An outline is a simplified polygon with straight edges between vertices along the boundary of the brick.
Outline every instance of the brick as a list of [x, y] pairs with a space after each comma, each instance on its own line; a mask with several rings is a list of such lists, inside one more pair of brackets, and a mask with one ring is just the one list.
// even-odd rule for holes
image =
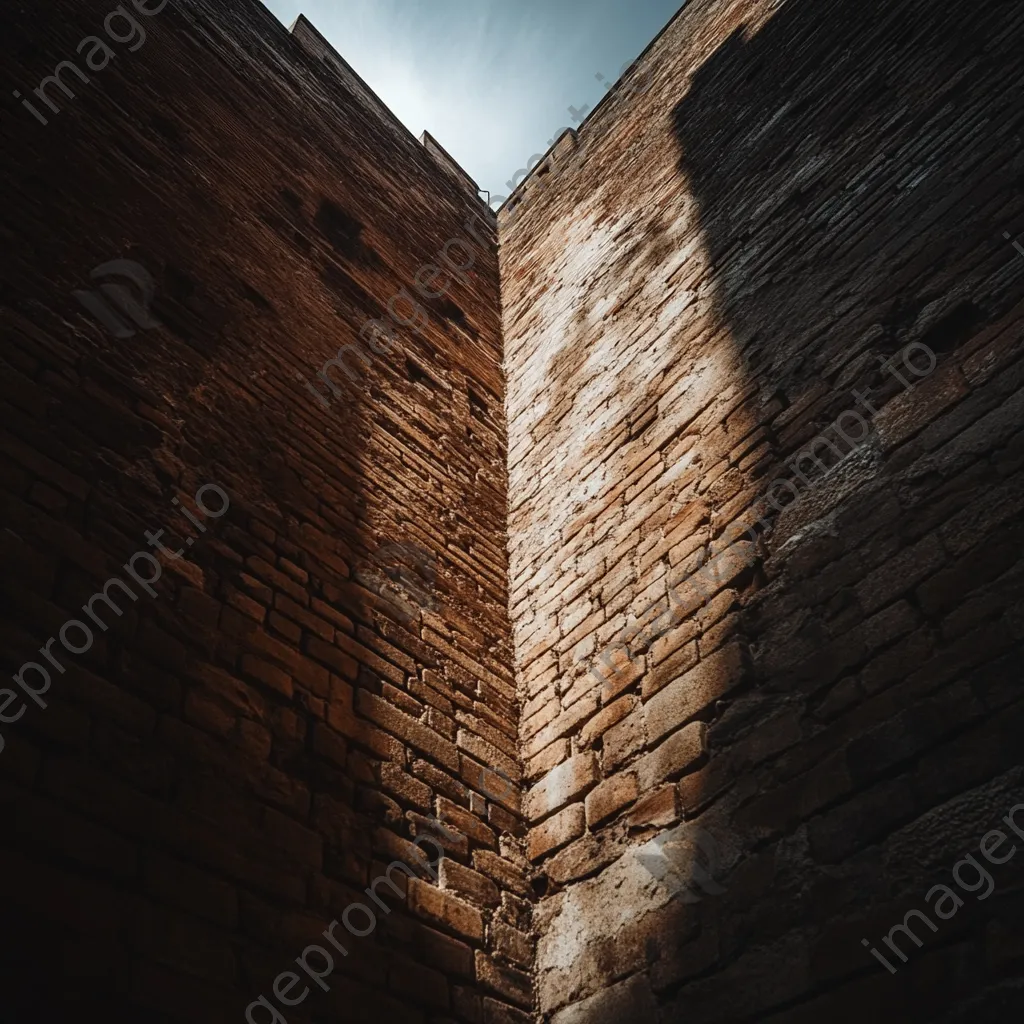
[[[293, 648], [258, 629], [249, 635], [248, 642], [258, 650], [284, 667], [294, 679], [318, 695], [326, 697], [329, 692], [329, 674], [326, 669], [305, 657]], [[310, 638], [310, 644], [319, 643], [315, 638]]]
[[575, 731], [581, 723], [593, 715], [598, 705], [598, 698], [596, 694], [591, 694], [579, 700], [573, 705], [563, 711], [550, 723], [524, 745], [523, 754], [528, 758], [532, 758], [555, 740], [563, 737]]
[[524, 812], [529, 822], [534, 823], [552, 814], [584, 794], [598, 782], [600, 777], [596, 756], [591, 751], [579, 754], [555, 768], [530, 790], [524, 802]]
[[696, 641], [692, 641], [676, 651], [647, 672], [643, 677], [642, 690], [643, 699], [647, 700], [666, 686], [691, 669], [698, 662], [698, 645]]
[[631, 773], [622, 773], [605, 780], [588, 794], [585, 801], [586, 820], [588, 828], [594, 828], [603, 823], [636, 800], [638, 793], [636, 777]]
[[414, 837], [426, 835], [431, 837], [449, 854], [459, 858], [464, 858], [468, 856], [469, 848], [469, 840], [453, 826], [444, 824], [434, 817], [427, 817], [412, 811], [407, 811], [406, 816], [410, 824], [410, 832]]
[[519, 837], [524, 834], [525, 828], [520, 818], [507, 812], [500, 806], [490, 802], [487, 806], [487, 819], [492, 828], [502, 834], [509, 834]]
[[557, 765], [568, 759], [571, 749], [569, 739], [557, 739], [539, 753], [527, 761], [526, 768], [526, 778], [527, 782], [534, 781], [548, 772]]
[[581, 728], [578, 738], [579, 747], [584, 750], [594, 745], [603, 735], [610, 728], [625, 717], [638, 706], [639, 700], [634, 696], [626, 695], [603, 708]]
[[478, 910], [452, 894], [444, 891], [419, 879], [408, 879], [408, 905], [410, 912], [414, 915], [436, 923], [475, 943], [482, 943], [484, 938], [483, 918]]
[[676, 785], [664, 785], [643, 796], [627, 817], [628, 827], [638, 829], [650, 826], [666, 827], [678, 821], [680, 816], [679, 804]]
[[452, 1004], [454, 1012], [458, 1015], [459, 1019], [467, 1021], [471, 1024], [485, 1024], [484, 1015], [483, 998], [476, 990], [467, 987], [457, 985], [452, 987]]
[[638, 706], [629, 714], [604, 734], [602, 745], [602, 766], [605, 773], [611, 772], [630, 758], [644, 747], [646, 740], [644, 708]]
[[520, 809], [520, 791], [513, 778], [498, 773], [463, 756], [461, 764], [461, 777], [489, 801], [498, 803], [512, 812], [518, 814]]
[[[437, 850], [429, 843], [417, 845], [397, 835], [387, 827], [381, 827], [374, 830], [369, 848], [363, 849], [358, 818], [335, 805], [317, 797], [319, 826], [323, 831], [329, 828], [338, 848], [348, 853], [353, 846], [359, 846], [358, 869], [353, 879], [360, 885], [370, 884], [374, 878], [384, 875], [394, 861], [399, 861], [420, 877], [434, 877], [436, 873]], [[371, 848], [374, 853], [380, 855], [383, 859], [378, 868], [367, 874], [366, 861]], [[401, 869], [397, 869], [399, 876], [404, 874]]]
[[457, 746], [459, 750], [463, 750], [478, 760], [499, 769], [515, 783], [521, 778], [521, 770], [516, 759], [499, 750], [492, 744], [475, 734], [464, 729], [458, 729]]
[[[250, 686], [229, 673], [207, 663], [190, 666], [189, 675], [203, 684], [203, 687], [240, 712], [258, 721], [264, 721], [268, 713], [267, 701]], [[291, 696], [291, 691], [286, 686], [284, 690], [286, 696]]]
[[564, 885], [590, 876], [612, 863], [626, 852], [620, 840], [616, 837], [609, 835], [609, 829], [597, 834], [587, 834], [573, 842], [545, 862], [544, 871], [556, 884]]
[[454, 745], [421, 723], [393, 707], [377, 696], [364, 690], [358, 690], [356, 697], [356, 707], [358, 712], [383, 729], [408, 743], [416, 750], [452, 770], [458, 770], [460, 765], [458, 750]]
[[319, 835], [273, 809], [268, 807], [264, 811], [263, 827], [269, 841], [277, 846], [303, 864], [317, 871], [322, 866], [323, 852], [323, 841]]
[[443, 974], [417, 963], [409, 958], [397, 958], [388, 978], [388, 988], [401, 998], [400, 1006], [408, 1001], [437, 1010], [448, 1010], [450, 1003], [448, 983]]
[[401, 764], [405, 762], [405, 751], [402, 743], [389, 734], [362, 719], [358, 718], [350, 705], [334, 699], [328, 707], [328, 724], [339, 733], [355, 743], [365, 747], [382, 758]]
[[313, 729], [313, 752], [318, 755], [332, 762], [340, 768], [344, 768], [348, 763], [348, 744], [344, 738], [322, 723], [316, 722]]
[[474, 814], [466, 811], [445, 797], [438, 797], [438, 816], [444, 822], [452, 825], [466, 836], [485, 846], [493, 848], [497, 848], [497, 841], [493, 830], [486, 825]]
[[513, 968], [501, 965], [478, 949], [475, 954], [475, 964], [477, 981], [483, 988], [493, 992], [524, 1009], [530, 1009], [533, 1004], [533, 994], [529, 975]]
[[465, 943], [424, 925], [419, 925], [415, 932], [415, 940], [416, 948], [421, 951], [426, 963], [449, 975], [472, 979], [474, 975], [474, 958], [472, 948]]
[[911, 589], [941, 567], [947, 558], [936, 535], [928, 535], [917, 544], [884, 563], [856, 587], [857, 598], [866, 612], [871, 613], [883, 607]]
[[482, 1024], [534, 1024], [535, 1019], [533, 1015], [506, 1004], [490, 997], [483, 997], [482, 1002]]
[[270, 687], [290, 699], [293, 694], [293, 685], [291, 676], [284, 670], [253, 656], [245, 655], [241, 661], [241, 669], [243, 674]]
[[714, 700], [719, 699], [738, 686], [744, 676], [744, 657], [739, 644], [733, 644], [716, 652], [654, 696], [643, 705], [644, 719], [647, 741], [652, 744], [700, 712]]
[[490, 934], [495, 952], [512, 963], [526, 970], [532, 966], [534, 955], [534, 942], [532, 937], [528, 934], [505, 924], [495, 919], [490, 926]]
[[[306, 649], [311, 657], [324, 664], [344, 678], [350, 680], [356, 680], [359, 662], [337, 644], [326, 642], [315, 636], [307, 637]], [[338, 638], [344, 634], [336, 634]]]
[[540, 825], [530, 830], [528, 834], [528, 858], [534, 861], [561, 848], [582, 834], [585, 829], [585, 811], [582, 802], [567, 807]]
[[523, 873], [516, 865], [495, 853], [489, 850], [474, 850], [473, 855], [473, 863], [475, 868], [495, 881], [501, 889], [513, 892], [527, 899], [533, 894], [528, 881]]
[[959, 369], [954, 366], [946, 366], [915, 386], [913, 390], [904, 391], [887, 404], [872, 421], [877, 432], [886, 451], [898, 446], [939, 416], [946, 409], [968, 395], [970, 390]]
[[580, 1002], [561, 1010], [552, 1017], [552, 1024], [615, 1024], [620, 1021], [634, 1020], [639, 1021], [656, 1019], [657, 1005], [647, 975], [639, 975], [601, 991]]
[[448, 797], [453, 801], [463, 806], [469, 806], [469, 792], [465, 785], [429, 763], [418, 759], [413, 759], [410, 766], [413, 774], [433, 791]]
[[439, 882], [441, 888], [451, 890], [465, 897], [475, 906], [497, 907], [500, 903], [500, 896], [498, 888], [490, 878], [458, 863], [446, 857], [440, 865]]
[[637, 763], [636, 770], [639, 785], [642, 791], [649, 789], [694, 765], [703, 755], [706, 749], [707, 726], [702, 722], [694, 722], [669, 737]]
[[700, 630], [696, 621], [688, 620], [670, 628], [656, 639], [651, 646], [649, 658], [649, 664], [652, 669], [668, 657], [687, 645], [696, 638]]
[[413, 778], [404, 770], [395, 763], [385, 762], [380, 765], [380, 781], [382, 788], [393, 796], [408, 803], [422, 811], [429, 811], [432, 806], [432, 791], [429, 786]]
[[602, 681], [600, 697], [602, 703], [609, 703], [635, 683], [643, 675], [645, 668], [645, 658], [641, 655], [631, 655], [626, 646], [618, 646], [624, 642], [617, 639], [612, 644], [600, 650], [589, 666], [591, 674]]
[[236, 890], [229, 884], [188, 864], [155, 852], [147, 856], [143, 871], [143, 882], [146, 892], [153, 897], [232, 930], [237, 923], [239, 903]]

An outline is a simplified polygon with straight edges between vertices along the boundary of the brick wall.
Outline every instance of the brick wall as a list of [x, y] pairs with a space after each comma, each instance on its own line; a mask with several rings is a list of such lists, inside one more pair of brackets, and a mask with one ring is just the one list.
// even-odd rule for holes
[[[115, 56], [62, 97], [46, 126], [13, 98], [0, 126], [4, 152], [2, 418], [3, 661], [9, 677], [62, 627], [158, 528], [172, 551], [194, 540], [185, 557], [166, 556], [155, 594], [129, 603], [80, 657], [54, 649], [65, 664], [43, 699], [0, 730], [0, 860], [3, 866], [2, 1016], [42, 1022], [93, 1009], [109, 1020], [241, 1022], [246, 1006], [263, 993], [289, 1020], [520, 1022], [529, 1003], [530, 911], [519, 820], [516, 701], [507, 614], [505, 433], [494, 220], [465, 182], [439, 163], [305, 31], [294, 39], [256, 2], [176, 0], [143, 22], [147, 39], [135, 49], [107, 40]], [[79, 41], [99, 34], [112, 4], [63, 1], [9, 11], [2, 76], [25, 96], [64, 59], [86, 63]], [[273, 982], [379, 876], [397, 858], [416, 870], [401, 901], [384, 889], [373, 935], [351, 938], [328, 987], [291, 1009], [273, 996]], [[399, 328], [395, 350], [345, 357], [358, 373], [353, 384], [334, 366], [335, 395], [315, 374], [343, 346], [360, 343], [360, 331], [454, 237], [473, 245], [473, 267], [443, 295], [423, 299], [423, 329]], [[115, 337], [70, 294], [100, 287], [89, 271], [115, 258], [141, 264], [154, 278], [157, 327]], [[230, 495], [230, 509], [201, 534], [180, 511], [210, 481]], [[443, 834], [448, 856], [435, 884], [411, 839]], [[413, 320], [409, 304], [393, 303], [392, 316]]]
[[[984, 1020], [1021, 1006], [1020, 862], [993, 869], [994, 895], [968, 904], [890, 976], [860, 943], [884, 936], [1023, 795], [1020, 686], [1024, 385], [1020, 346], [1024, 261], [1003, 235], [1024, 236], [1020, 106], [1024, 21], [1016, 3], [692, 0], [576, 134], [566, 132], [494, 222], [440, 144], [412, 137], [306, 21], [290, 36], [257, 3], [180, 1], [140, 21], [146, 41], [121, 43], [44, 125], [14, 99], [4, 120], [2, 452], [2, 651], [12, 697], [0, 689], [0, 862], [4, 866], [2, 1006], [23, 1022], [100, 1008], [112, 1020], [236, 1021], [262, 995], [254, 1020], [398, 1020], [424, 1024], [619, 1024], [626, 1021]], [[45, 11], [13, 9], [2, 75], [24, 96], [103, 25], [108, 5], [59, 1]], [[273, 985], [348, 907], [396, 860], [411, 868], [363, 938], [344, 933], [336, 972], [295, 1007]], [[113, 333], [95, 314], [103, 283], [90, 270], [124, 259], [153, 275], [152, 321], [130, 305]], [[115, 575], [139, 590], [78, 655], [65, 625]], [[157, 532], [168, 548], [151, 596], [124, 569]], [[446, 849], [435, 874], [412, 840]]]
[[[1024, 261], [1003, 236], [1024, 233], [1021, 81], [1024, 75], [1024, 16], [1016, 3], [693, 0], [576, 134], [566, 134], [499, 214], [509, 433], [510, 582], [530, 858], [538, 873], [536, 988], [540, 1013], [557, 1024], [616, 1024], [627, 1021], [987, 1020], [1021, 1004], [1021, 860], [996, 869], [997, 892], [941, 926], [893, 977], [860, 944], [884, 936], [1015, 803], [1022, 801], [1020, 653], [1024, 630], [1021, 547], [1024, 498]], [[672, 835], [698, 860], [687, 889], [678, 895], [649, 867], [660, 838]]]

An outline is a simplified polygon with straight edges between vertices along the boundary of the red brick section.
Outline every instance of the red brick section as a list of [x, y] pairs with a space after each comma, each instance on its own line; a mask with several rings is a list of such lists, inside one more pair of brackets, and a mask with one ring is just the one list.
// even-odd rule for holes
[[[538, 1010], [554, 1024], [609, 1024], [627, 1021], [989, 1020], [1019, 1003], [1021, 863], [1000, 868], [997, 894], [957, 917], [892, 977], [862, 948], [899, 922], [1024, 792], [1021, 774], [1024, 492], [1024, 262], [1002, 235], [1024, 236], [1018, 91], [1024, 76], [1024, 11], [1015, 3], [692, 0], [576, 135], [565, 135], [499, 216], [509, 427], [510, 586], [531, 859], [548, 883], [536, 911]], [[722, 894], [672, 901], [631, 851], [685, 819], [715, 838]], [[862, 445], [788, 468], [849, 409], [871, 427]], [[879, 364], [915, 341], [927, 346], [911, 358], [926, 374], [911, 392]], [[757, 501], [777, 476], [793, 479], [800, 500], [778, 511]], [[700, 580], [691, 575], [727, 548]]]
[[[402, 901], [382, 885], [376, 931], [352, 939], [329, 988], [282, 1012], [287, 1020], [523, 1022], [532, 997], [529, 893], [519, 814], [516, 701], [507, 610], [505, 437], [495, 227], [478, 197], [337, 68], [308, 53], [257, 2], [176, 0], [146, 23], [146, 44], [118, 56], [86, 86], [64, 73], [77, 95], [44, 128], [12, 100], [1, 127], [4, 154], [0, 473], [4, 668], [13, 673], [160, 527], [176, 543], [195, 532], [171, 503], [213, 480], [228, 490], [232, 507], [158, 583], [158, 598], [138, 601], [53, 683], [48, 705], [1, 729], [0, 828], [5, 946], [0, 972], [5, 1017], [56, 1020], [87, 1010], [117, 1020], [242, 1022], [244, 1011], [330, 922], [354, 902], [393, 859], [414, 860], [412, 840], [440, 816], [450, 836], [441, 880], [414, 879]], [[454, 237], [475, 246], [474, 267], [442, 297], [422, 300], [427, 326], [399, 329], [395, 352], [375, 355], [352, 386], [334, 369], [340, 393], [326, 410], [302, 385], [390, 301]], [[62, 0], [7, 21], [4, 68], [8, 88], [28, 92], [102, 25], [113, 4]], [[134, 259], [154, 274], [159, 328], [115, 340], [71, 296], [98, 263]], [[375, 593], [404, 559], [431, 599], [399, 606]], [[425, 552], [427, 568], [400, 554], [404, 544]]]

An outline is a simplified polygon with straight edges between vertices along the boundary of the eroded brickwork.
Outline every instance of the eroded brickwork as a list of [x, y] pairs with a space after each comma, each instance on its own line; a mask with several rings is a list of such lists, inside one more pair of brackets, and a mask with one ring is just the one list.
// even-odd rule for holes
[[[1018, 3], [693, 0], [643, 57], [646, 89], [627, 77], [577, 133], [565, 135], [499, 216], [509, 428], [510, 582], [531, 859], [540, 874], [536, 982], [540, 1014], [556, 1023], [993, 1019], [1021, 1003], [1021, 863], [997, 869], [997, 893], [945, 923], [890, 976], [860, 943], [885, 934], [1024, 794], [1019, 656], [1024, 633], [1021, 548], [1024, 499], [1024, 262], [1003, 236], [1024, 231], [1021, 152], [1024, 13]], [[683, 821], [704, 839], [711, 876], [680, 899], [636, 855]], [[911, 358], [925, 373], [911, 391], [879, 363], [918, 341]], [[776, 508], [760, 500], [775, 477], [793, 483], [775, 488]], [[812, 443], [821, 462], [799, 457]]]
[[[4, 880], [0, 1015], [28, 1022], [90, 1013], [108, 1020], [243, 1022], [245, 1007], [263, 993], [287, 1020], [520, 1022], [529, 1003], [530, 913], [520, 848], [517, 723], [507, 611], [505, 444], [495, 225], [474, 191], [395, 121], [305, 24], [292, 37], [257, 3], [175, 1], [143, 21], [147, 40], [132, 52], [125, 46], [84, 86], [65, 68], [74, 99], [49, 88], [61, 109], [44, 125], [12, 99], [4, 115], [2, 434], [3, 659], [8, 678], [94, 594], [158, 528], [172, 550], [195, 538], [186, 558], [167, 560], [154, 597], [131, 602], [80, 658], [55, 649], [66, 665], [39, 706], [4, 726], [0, 768], [0, 856]], [[5, 5], [4, 83], [27, 94], [80, 44], [102, 28], [111, 3], [66, 1], [29, 9]], [[395, 350], [349, 359], [354, 382], [335, 365], [328, 409], [304, 385], [341, 347], [351, 344], [452, 237], [473, 245], [473, 268], [442, 297], [423, 299], [425, 326], [398, 328]], [[70, 293], [100, 287], [89, 271], [112, 259], [132, 259], [154, 275], [156, 328], [114, 338]], [[376, 930], [362, 939], [339, 933], [349, 952], [327, 984], [294, 1007], [273, 996], [272, 981], [354, 901], [376, 909]], [[230, 495], [230, 510], [201, 536], [171, 501], [195, 512], [192, 494], [212, 480]], [[435, 815], [445, 824], [448, 855], [435, 884], [411, 843]], [[379, 888], [387, 913], [363, 889], [396, 859], [416, 868], [403, 898]]]

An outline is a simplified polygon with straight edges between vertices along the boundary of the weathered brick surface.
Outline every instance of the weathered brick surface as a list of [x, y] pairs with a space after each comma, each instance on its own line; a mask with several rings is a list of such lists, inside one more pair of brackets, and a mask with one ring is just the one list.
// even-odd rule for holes
[[[123, 49], [43, 126], [14, 100], [0, 128], [5, 154], [0, 461], [0, 635], [7, 672], [15, 673], [157, 529], [195, 545], [104, 630], [52, 680], [45, 708], [0, 703], [0, 853], [5, 931], [19, 940], [0, 968], [9, 1013], [50, 1020], [93, 1009], [115, 1019], [232, 1020], [355, 902], [375, 915], [373, 936], [349, 938], [330, 989], [286, 1017], [441, 1024], [778, 1021], [1002, 1019], [1020, 988], [1020, 864], [1000, 868], [997, 895], [969, 907], [892, 978], [859, 942], [885, 933], [1023, 795], [1019, 666], [1024, 634], [1024, 261], [1002, 234], [1024, 238], [1021, 155], [1024, 12], [1011, 0], [969, 6], [965, 0], [692, 0], [580, 130], [563, 137], [493, 224], [469, 182], [432, 141], [416, 142], [305, 21], [289, 35], [253, 0], [178, 0], [146, 22], [145, 46]], [[110, 5], [64, 1], [11, 22], [4, 45], [9, 92], [30, 90], [102, 23]], [[131, 258], [154, 273], [157, 327], [114, 338], [71, 296], [100, 262]], [[714, 884], [677, 899], [649, 860], [669, 828], [703, 841]], [[316, 398], [304, 384], [373, 318], [403, 319], [396, 341]], [[474, 246], [475, 261], [411, 322], [393, 297], [436, 282], [437, 253], [454, 236]], [[214, 479], [230, 492], [231, 510], [199, 537], [174, 505]], [[414, 837], [446, 850], [436, 879]]]
[[[1005, 915], [988, 900], [954, 935], [952, 923], [893, 978], [861, 946], [901, 919], [1020, 795], [1020, 746], [1008, 722], [1022, 715], [1018, 663], [1023, 641], [1024, 261], [1003, 235], [1024, 236], [1021, 151], [1024, 12], [1013, 2], [890, 0], [692, 0], [576, 133], [565, 134], [499, 214], [505, 356], [508, 380], [510, 597], [530, 815], [556, 811], [544, 787], [585, 753], [596, 755], [597, 780], [583, 796], [531, 830], [531, 853], [548, 884], [536, 908], [538, 1009], [559, 1024], [645, 1020], [701, 1022], [878, 1018], [949, 1021], [992, 1017], [1019, 996], [1020, 967], [992, 968], [988, 951]], [[721, 892], [671, 904], [634, 851], [684, 818], [714, 837]], [[1020, 901], [1021, 864], [1001, 875], [1009, 903]], [[907, 385], [879, 363], [894, 356]], [[897, 354], [907, 349], [922, 379]]]
[[[53, 1020], [91, 1009], [121, 1020], [243, 1021], [244, 1010], [325, 928], [394, 860], [406, 860], [420, 877], [395, 873], [402, 896], [382, 884], [375, 933], [350, 938], [329, 985], [285, 1017], [415, 1022], [469, 1018], [455, 983], [480, 986], [474, 952], [523, 959], [522, 943], [487, 934], [503, 892], [530, 893], [519, 848], [518, 719], [507, 612], [505, 426], [495, 227], [472, 186], [410, 135], [303, 23], [292, 36], [253, 0], [175, 0], [144, 23], [146, 42], [134, 51], [113, 42], [116, 57], [84, 86], [65, 68], [73, 99], [50, 87], [61, 109], [43, 126], [9, 94], [26, 94], [101, 26], [114, 4], [62, 1], [5, 18], [3, 75], [12, 104], [0, 127], [4, 153], [0, 471], [3, 667], [14, 673], [159, 528], [171, 550], [198, 533], [178, 509], [208, 480], [226, 488], [231, 506], [155, 584], [53, 680], [47, 706], [0, 725], [0, 854], [13, 894], [2, 899], [4, 931], [20, 938], [0, 967], [7, 1014]], [[70, 294], [94, 286], [89, 271], [111, 259], [134, 259], [154, 276], [156, 328], [115, 339]], [[335, 396], [315, 374], [341, 347], [353, 344], [402, 288], [423, 302], [424, 326], [398, 326], [394, 351], [378, 351], [351, 382], [334, 367]], [[440, 298], [416, 295], [415, 276], [454, 237], [474, 247], [474, 266]], [[440, 889], [411, 842], [437, 814], [452, 834]], [[518, 1020], [524, 996], [503, 963], [488, 971], [490, 1019]], [[326, 409], [296, 374], [331, 400]]]

